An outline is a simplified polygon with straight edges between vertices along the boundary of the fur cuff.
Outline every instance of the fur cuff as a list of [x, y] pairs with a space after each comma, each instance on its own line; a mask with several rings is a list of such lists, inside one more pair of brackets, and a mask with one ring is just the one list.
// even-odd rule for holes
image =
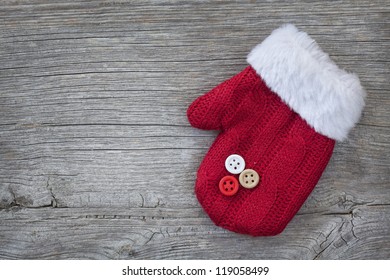
[[346, 72], [337, 66], [307, 33], [298, 31], [296, 27], [290, 24], [277, 29], [260, 44], [255, 47], [247, 57], [248, 62], [262, 78], [270, 89], [280, 96], [283, 101], [287, 104], [318, 132], [335, 140], [344, 140], [350, 130], [359, 119], [364, 105], [365, 92], [361, 85], [357, 76]]

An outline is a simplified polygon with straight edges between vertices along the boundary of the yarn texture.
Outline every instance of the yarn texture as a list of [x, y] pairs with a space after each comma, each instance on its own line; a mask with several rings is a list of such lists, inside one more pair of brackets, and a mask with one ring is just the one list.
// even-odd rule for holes
[[[198, 170], [195, 188], [196, 197], [208, 215], [215, 224], [234, 232], [256, 236], [267, 236], [281, 233], [300, 208], [318, 182], [330, 159], [335, 145], [335, 139], [321, 133], [287, 103], [278, 93], [274, 92], [253, 66], [249, 65], [242, 71], [195, 100], [187, 110], [187, 117], [192, 126], [200, 129], [219, 130], [219, 134], [207, 153]], [[238, 180], [239, 174], [232, 175], [225, 167], [225, 161], [231, 154], [239, 154], [245, 161], [245, 168], [255, 170], [260, 176], [259, 184], [252, 189], [241, 187], [233, 196], [224, 195], [219, 188], [219, 182], [225, 176], [233, 176]], [[356, 98], [364, 98], [361, 91]], [[357, 121], [355, 109], [353, 119]], [[362, 110], [361, 99], [358, 103]], [[348, 124], [348, 130], [352, 125]]]

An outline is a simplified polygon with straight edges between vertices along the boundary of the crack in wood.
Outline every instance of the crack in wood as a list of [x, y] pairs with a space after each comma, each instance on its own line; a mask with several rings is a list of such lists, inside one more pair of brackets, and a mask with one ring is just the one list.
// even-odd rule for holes
[[[126, 2], [126, 6], [112, 5], [105, 7], [80, 1], [75, 4], [64, 4], [42, 0], [36, 5], [15, 1], [5, 3], [1, 13], [0, 84], [0, 258], [194, 258], [275, 258], [336, 258], [389, 258], [389, 158], [387, 154], [389, 129], [388, 38], [385, 17], [388, 12], [382, 1], [370, 0], [328, 2], [316, 0], [308, 9], [306, 1], [292, 1], [288, 6], [269, 1], [246, 2], [228, 1], [222, 6], [209, 1], [191, 2], [183, 9], [177, 1]], [[194, 187], [197, 168], [218, 131], [199, 132], [191, 127], [186, 118], [186, 109], [193, 100], [246, 66], [245, 55], [274, 29], [288, 18], [318, 41], [340, 67], [357, 73], [368, 94], [364, 114], [346, 142], [337, 144], [330, 163], [310, 199], [280, 236], [267, 238], [238, 235], [216, 227], [197, 202]], [[274, 11], [272, 20], [259, 21], [268, 11]]]
[[47, 179], [46, 187], [48, 190], [52, 198], [51, 201], [51, 205], [54, 209], [55, 208], [58, 206], [58, 202], [55, 196], [54, 195], [52, 188], [53, 187], [50, 187], [49, 183], [50, 179], [49, 175]]

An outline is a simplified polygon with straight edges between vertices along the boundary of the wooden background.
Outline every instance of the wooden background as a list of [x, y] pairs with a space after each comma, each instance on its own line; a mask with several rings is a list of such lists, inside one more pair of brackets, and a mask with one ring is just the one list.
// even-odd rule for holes
[[[389, 2], [368, 0], [346, 1], [94, 1], [31, 0], [27, 1], [0, 1], [0, 259], [221, 259], [390, 259], [390, 124], [389, 49], [390, 45]], [[297, 215], [281, 235], [274, 237], [253, 237], [232, 233], [215, 226], [201, 208], [194, 195], [194, 183], [197, 168], [218, 132], [193, 129], [186, 120], [186, 109], [194, 99], [246, 67], [246, 54], [273, 30], [284, 23], [292, 23], [312, 36], [340, 67], [358, 74], [369, 95], [362, 119], [345, 142], [337, 144], [332, 158], [318, 185]]]

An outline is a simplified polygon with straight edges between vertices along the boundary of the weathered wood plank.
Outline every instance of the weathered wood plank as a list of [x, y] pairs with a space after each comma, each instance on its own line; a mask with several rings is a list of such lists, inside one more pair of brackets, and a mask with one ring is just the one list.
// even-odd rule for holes
[[[385, 1], [297, 1], [291, 2], [219, 1], [208, 2], [188, 1], [78, 1], [71, 2], [38, 0], [34, 1], [1, 1], [0, 14], [0, 258], [61, 258], [121, 259], [142, 258], [160, 259], [168, 258], [331, 259], [390, 259], [390, 160], [388, 156], [390, 139], [389, 37], [390, 29], [388, 22], [390, 7]], [[250, 49], [281, 24], [292, 22], [310, 34], [341, 67], [357, 73], [368, 93], [367, 105], [360, 123], [352, 132], [348, 141], [337, 144], [333, 157], [318, 185], [297, 215], [282, 234], [276, 237], [256, 238], [235, 234], [215, 227], [197, 203], [193, 189], [197, 167], [218, 132], [197, 130], [189, 126], [184, 112], [194, 98], [246, 67], [245, 57]]]
[[[356, 259], [375, 258], [388, 258], [388, 252], [382, 246], [390, 241], [390, 231], [388, 227], [378, 227], [377, 223], [389, 224], [390, 206], [361, 205], [349, 214], [334, 213], [330, 214], [298, 214], [282, 234], [276, 237], [256, 238], [235, 234], [215, 227], [199, 208], [175, 209], [146, 208], [122, 209], [53, 208], [49, 211], [45, 208], [13, 210], [8, 210], [2, 213], [2, 235], [3, 243], [1, 257], [6, 258], [34, 258], [38, 256], [42, 258], [87, 258], [102, 259], [143, 258], [147, 259], [174, 258], [234, 258], [309, 259], [322, 258], [329, 259], [352, 258]], [[24, 248], [16, 252], [15, 248]]]

